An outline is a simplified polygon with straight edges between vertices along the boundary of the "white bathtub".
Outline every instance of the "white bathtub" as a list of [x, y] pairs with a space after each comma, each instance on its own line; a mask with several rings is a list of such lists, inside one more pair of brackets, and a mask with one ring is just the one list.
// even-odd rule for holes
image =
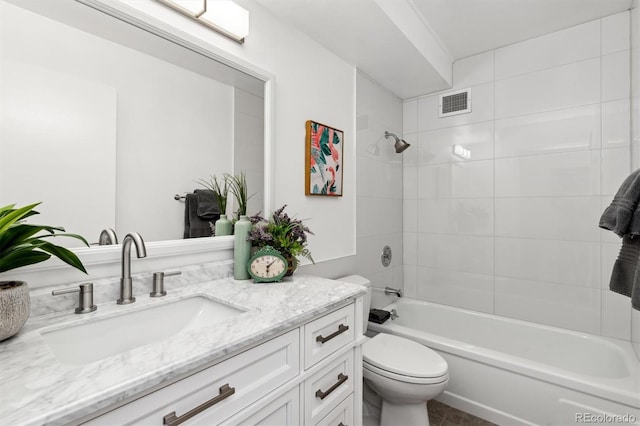
[[382, 325], [369, 323], [369, 330], [402, 336], [419, 342], [435, 350], [445, 358], [449, 365], [450, 382], [447, 390], [438, 400], [501, 425], [533, 424], [544, 425], [561, 425], [591, 423], [606, 424], [640, 424], [640, 364], [630, 343], [562, 329], [410, 299], [403, 298], [384, 309], [396, 309], [399, 317]]

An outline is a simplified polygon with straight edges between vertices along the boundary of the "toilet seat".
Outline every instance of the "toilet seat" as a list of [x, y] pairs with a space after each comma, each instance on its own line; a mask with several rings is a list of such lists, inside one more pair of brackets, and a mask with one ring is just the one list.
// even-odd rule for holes
[[404, 382], [418, 384], [431, 384], [440, 383], [448, 380], [448, 367], [446, 361], [438, 354], [432, 350], [418, 343], [408, 339], [384, 333], [380, 333], [363, 344], [363, 367], [371, 372], [392, 379]]
[[[448, 381], [448, 373], [445, 373], [443, 376], [430, 378], [421, 378], [398, 374], [387, 371], [374, 366], [363, 361], [363, 369], [374, 374], [376, 374], [385, 378], [393, 380], [404, 383], [422, 385], [439, 384]], [[366, 372], [364, 377], [367, 377]]]

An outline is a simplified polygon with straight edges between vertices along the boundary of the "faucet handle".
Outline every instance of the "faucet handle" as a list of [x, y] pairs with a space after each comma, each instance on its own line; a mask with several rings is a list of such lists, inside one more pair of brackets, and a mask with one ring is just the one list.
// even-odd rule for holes
[[55, 296], [63, 294], [74, 293], [79, 293], [79, 306], [75, 310], [75, 314], [82, 314], [92, 312], [97, 310], [97, 306], [93, 302], [93, 283], [85, 283], [79, 285], [78, 288], [70, 288], [54, 290], [52, 291], [52, 295]]
[[168, 276], [172, 276], [179, 275], [183, 272], [180, 271], [176, 271], [172, 272], [153, 272], [153, 289], [149, 296], [154, 297], [161, 297], [167, 294], [164, 288], [164, 277]]

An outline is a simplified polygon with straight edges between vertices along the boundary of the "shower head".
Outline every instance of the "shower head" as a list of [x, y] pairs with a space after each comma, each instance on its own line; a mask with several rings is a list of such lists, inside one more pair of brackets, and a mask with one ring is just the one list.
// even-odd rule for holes
[[403, 140], [398, 138], [395, 134], [387, 131], [385, 131], [385, 138], [393, 137], [395, 140], [394, 146], [396, 153], [400, 153], [407, 149], [410, 145], [410, 144]]

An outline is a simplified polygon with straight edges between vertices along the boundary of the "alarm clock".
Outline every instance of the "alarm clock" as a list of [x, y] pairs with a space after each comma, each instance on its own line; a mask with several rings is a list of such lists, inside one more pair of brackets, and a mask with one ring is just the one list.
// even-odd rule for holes
[[272, 247], [267, 245], [256, 252], [250, 259], [247, 267], [250, 275], [256, 283], [260, 283], [277, 282], [281, 281], [288, 269], [288, 262], [280, 253], [280, 252]]

